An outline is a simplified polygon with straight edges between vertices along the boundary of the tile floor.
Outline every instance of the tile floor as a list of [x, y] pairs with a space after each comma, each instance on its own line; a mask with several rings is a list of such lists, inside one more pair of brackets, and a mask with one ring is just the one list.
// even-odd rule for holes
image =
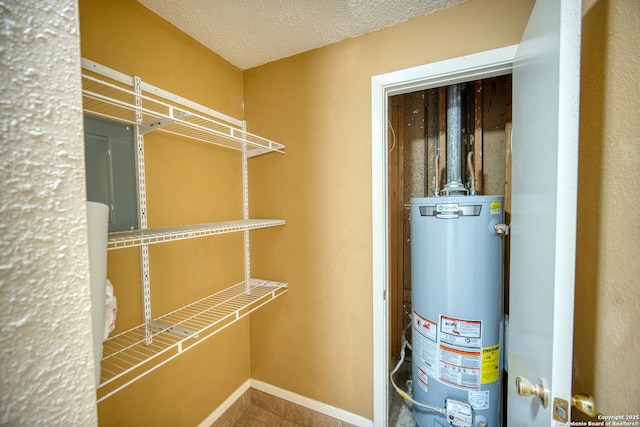
[[[353, 427], [353, 425], [288, 401], [254, 389], [249, 389], [217, 420], [210, 427]], [[390, 390], [389, 427], [417, 427], [411, 409], [395, 391]], [[404, 387], [406, 379], [410, 377], [410, 363], [408, 370], [402, 369], [396, 377], [396, 381]]]
[[339, 427], [356, 427], [350, 424], [288, 401], [254, 389], [250, 389], [227, 410], [211, 427]]
[[[251, 402], [244, 411], [241, 417], [233, 425], [233, 427], [323, 427], [346, 427], [352, 425], [330, 417], [290, 403], [286, 401], [286, 410], [285, 417], [265, 409]], [[391, 404], [389, 418], [389, 427], [415, 427], [416, 425], [410, 408], [396, 392], [394, 397], [390, 400]]]
[[288, 408], [287, 412], [284, 417], [264, 409], [251, 403], [240, 419], [234, 425], [234, 427], [304, 427], [308, 426], [317, 427], [343, 427], [352, 425], [322, 414], [316, 413], [305, 408], [302, 410]]

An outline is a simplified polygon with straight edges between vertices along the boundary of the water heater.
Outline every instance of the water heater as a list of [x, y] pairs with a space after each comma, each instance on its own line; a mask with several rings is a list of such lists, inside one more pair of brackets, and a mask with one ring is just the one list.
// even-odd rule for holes
[[457, 426], [462, 427], [496, 427], [501, 425], [501, 400], [503, 308], [503, 196], [448, 196], [411, 199], [412, 342], [412, 391], [414, 416], [419, 427]]

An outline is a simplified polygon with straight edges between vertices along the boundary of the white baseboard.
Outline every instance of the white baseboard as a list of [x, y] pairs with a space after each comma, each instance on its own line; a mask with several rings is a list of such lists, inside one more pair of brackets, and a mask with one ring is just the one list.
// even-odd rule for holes
[[222, 415], [236, 401], [250, 388], [255, 389], [323, 414], [360, 427], [373, 427], [373, 421], [341, 409], [297, 394], [263, 382], [253, 379], [249, 379], [237, 389], [215, 410], [204, 420], [197, 427], [208, 427]]
[[209, 427], [243, 395], [250, 387], [251, 380], [247, 380], [237, 389], [217, 408], [204, 420], [197, 427]]

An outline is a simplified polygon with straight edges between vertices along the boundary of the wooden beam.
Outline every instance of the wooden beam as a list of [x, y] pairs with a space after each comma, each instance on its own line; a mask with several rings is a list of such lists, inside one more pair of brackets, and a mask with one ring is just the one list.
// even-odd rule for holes
[[438, 148], [438, 136], [437, 93], [437, 89], [431, 89], [426, 91], [425, 96], [425, 102], [426, 106], [425, 111], [425, 136], [427, 144], [427, 153], [428, 165], [425, 166], [427, 176], [428, 188], [427, 196], [434, 196], [435, 194], [435, 158]]
[[481, 80], [477, 80], [475, 84], [474, 111], [474, 134], [473, 159], [474, 177], [477, 194], [483, 194], [484, 191], [483, 186], [483, 94], [482, 92], [483, 84]]
[[[398, 211], [398, 206], [402, 204], [403, 193], [402, 188], [402, 162], [399, 155], [400, 151], [398, 133], [401, 129], [400, 120], [402, 95], [389, 97], [388, 112], [388, 145], [389, 219], [389, 236], [390, 242], [402, 241], [402, 210]], [[390, 268], [390, 287], [389, 291], [390, 307], [390, 352], [392, 357], [399, 358], [401, 338], [399, 334], [401, 330], [397, 320], [402, 311], [398, 309], [402, 304], [402, 272], [403, 268], [402, 257], [402, 251], [396, 246], [390, 246], [389, 256]]]
[[439, 189], [442, 189], [446, 183], [447, 174], [446, 173], [446, 161], [447, 157], [446, 142], [446, 114], [447, 110], [446, 95], [446, 87], [440, 87], [438, 90], [438, 143], [439, 165], [437, 173], [439, 178]]
[[406, 263], [404, 245], [405, 241], [404, 236], [405, 232], [404, 223], [405, 210], [404, 206], [405, 188], [405, 135], [404, 96], [400, 96], [398, 108], [396, 141], [398, 153], [398, 178], [397, 189], [398, 195], [395, 208], [397, 215], [395, 219], [397, 226], [398, 233], [394, 248], [389, 249], [397, 251], [398, 267], [396, 273], [397, 288], [395, 289], [396, 297], [396, 314], [395, 321], [397, 356], [398, 360], [400, 356], [402, 332], [404, 328], [403, 312], [404, 304], [404, 288], [406, 279], [404, 275]]
[[[505, 135], [505, 185], [504, 204], [505, 224], [511, 225], [512, 175], [512, 118], [512, 76], [508, 75], [506, 79], [506, 112]], [[504, 255], [504, 310], [507, 315], [509, 312], [509, 288], [510, 284], [509, 280], [510, 266], [510, 235], [505, 236]]]

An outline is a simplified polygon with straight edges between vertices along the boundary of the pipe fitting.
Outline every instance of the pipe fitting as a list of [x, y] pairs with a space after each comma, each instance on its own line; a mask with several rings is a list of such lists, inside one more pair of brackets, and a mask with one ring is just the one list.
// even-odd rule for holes
[[497, 224], [494, 226], [494, 230], [495, 230], [497, 234], [505, 236], [509, 235], [510, 227], [506, 224]]

